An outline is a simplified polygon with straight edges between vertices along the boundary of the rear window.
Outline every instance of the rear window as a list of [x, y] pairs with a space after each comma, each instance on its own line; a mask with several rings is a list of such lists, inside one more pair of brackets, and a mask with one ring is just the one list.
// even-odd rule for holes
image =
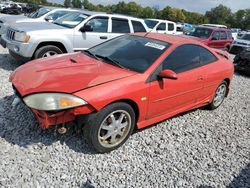
[[133, 25], [134, 32], [146, 32], [146, 30], [141, 22], [137, 21], [132, 21], [132, 25]]
[[217, 60], [216, 56], [211, 53], [211, 52], [206, 49], [202, 47], [200, 47], [200, 60], [202, 65], [210, 64], [211, 63], [217, 61]]
[[130, 31], [129, 24], [127, 19], [124, 19], [112, 18], [112, 32], [115, 33], [130, 33]]

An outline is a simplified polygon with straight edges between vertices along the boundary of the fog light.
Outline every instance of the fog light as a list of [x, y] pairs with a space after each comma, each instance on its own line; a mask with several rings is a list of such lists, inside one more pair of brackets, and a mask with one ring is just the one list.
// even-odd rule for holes
[[17, 46], [15, 46], [14, 49], [15, 52], [19, 52], [19, 47]]

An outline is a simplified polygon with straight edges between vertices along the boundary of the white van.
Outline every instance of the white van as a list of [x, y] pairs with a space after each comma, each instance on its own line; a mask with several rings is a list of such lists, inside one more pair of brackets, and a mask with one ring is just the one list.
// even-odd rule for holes
[[166, 20], [154, 19], [146, 19], [144, 20], [149, 29], [151, 29], [150, 33], [151, 32], [167, 34], [176, 34], [176, 23], [171, 21]]

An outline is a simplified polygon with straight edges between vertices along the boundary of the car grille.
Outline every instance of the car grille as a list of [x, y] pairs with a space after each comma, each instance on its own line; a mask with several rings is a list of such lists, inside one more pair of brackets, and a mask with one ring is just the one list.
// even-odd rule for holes
[[8, 29], [7, 32], [6, 37], [7, 35], [7, 39], [12, 40], [14, 40], [15, 35], [15, 31], [10, 29]]

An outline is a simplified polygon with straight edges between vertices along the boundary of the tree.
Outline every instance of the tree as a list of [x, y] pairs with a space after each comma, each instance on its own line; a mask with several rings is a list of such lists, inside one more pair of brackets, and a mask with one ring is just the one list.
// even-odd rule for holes
[[211, 10], [206, 12], [205, 16], [207, 16], [209, 20], [210, 23], [215, 24], [217, 24], [230, 25], [228, 24], [232, 18], [232, 14], [233, 16], [231, 9], [221, 4], [220, 5], [216, 7], [211, 9]]
[[64, 6], [67, 7], [71, 7], [71, 0], [65, 0], [64, 2]]
[[81, 0], [72, 0], [72, 6], [75, 8], [82, 8], [82, 4]]

